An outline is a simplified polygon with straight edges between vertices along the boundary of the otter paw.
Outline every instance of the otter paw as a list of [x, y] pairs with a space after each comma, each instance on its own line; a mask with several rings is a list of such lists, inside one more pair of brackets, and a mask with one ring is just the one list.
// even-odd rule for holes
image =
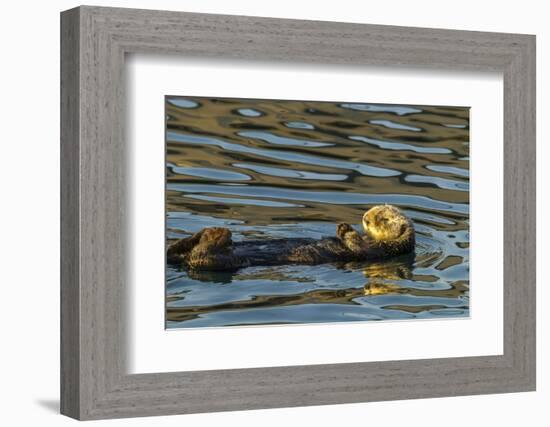
[[336, 233], [337, 237], [341, 239], [345, 239], [345, 235], [350, 232], [355, 232], [355, 231], [349, 224], [345, 223], [341, 223], [337, 225]]
[[232, 242], [231, 237], [231, 232], [229, 229], [220, 227], [213, 227], [209, 228], [205, 228], [201, 237], [200, 242], [200, 246], [204, 249], [218, 249], [225, 248], [231, 245]]
[[171, 244], [167, 249], [167, 257], [175, 257], [186, 254], [192, 250], [195, 245], [199, 242], [203, 234], [204, 229], [188, 237], [182, 238]]

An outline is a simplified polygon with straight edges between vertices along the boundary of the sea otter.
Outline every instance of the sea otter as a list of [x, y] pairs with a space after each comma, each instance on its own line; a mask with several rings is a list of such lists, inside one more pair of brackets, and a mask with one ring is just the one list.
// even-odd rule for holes
[[189, 237], [183, 238], [170, 245], [167, 250], [167, 263], [181, 265], [191, 270], [224, 271], [233, 271], [243, 267], [294, 264], [307, 264], [311, 265], [334, 262], [361, 261], [391, 257], [413, 252], [415, 247], [415, 233], [413, 223], [396, 207], [389, 205], [380, 205], [372, 208], [363, 215], [362, 224], [365, 234], [361, 235], [348, 224], [344, 223], [338, 224], [336, 230], [336, 237], [326, 237], [319, 240], [308, 238], [291, 238], [232, 242], [230, 229], [220, 227], [205, 228]]

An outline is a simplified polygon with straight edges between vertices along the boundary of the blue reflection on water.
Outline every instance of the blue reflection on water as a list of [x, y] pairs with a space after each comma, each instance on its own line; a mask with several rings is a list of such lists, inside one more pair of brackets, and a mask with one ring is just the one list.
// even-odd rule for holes
[[393, 105], [380, 105], [372, 104], [350, 103], [339, 104], [341, 107], [353, 110], [361, 111], [374, 112], [384, 112], [393, 113], [401, 116], [409, 114], [421, 113], [423, 111], [417, 108], [405, 106]]
[[167, 132], [167, 138], [168, 142], [183, 142], [191, 144], [214, 145], [229, 151], [239, 152], [256, 155], [262, 157], [270, 158], [298, 163], [317, 165], [321, 164], [323, 166], [342, 169], [354, 170], [364, 175], [378, 176], [383, 177], [401, 175], [399, 171], [362, 164], [310, 155], [301, 154], [289, 151], [275, 151], [250, 147], [224, 141], [214, 138], [199, 136], [195, 136], [172, 132]]
[[295, 138], [283, 137], [272, 134], [268, 132], [247, 131], [243, 132], [239, 132], [238, 135], [243, 137], [256, 139], [273, 144], [278, 145], [294, 146], [311, 147], [322, 147], [334, 145], [335, 144], [308, 140], [302, 140]]
[[408, 125], [397, 123], [393, 121], [389, 120], [371, 120], [368, 122], [372, 124], [384, 126], [388, 128], [400, 130], [404, 130], [418, 132], [423, 130], [420, 128]]
[[180, 98], [175, 98], [167, 100], [169, 103], [174, 105], [178, 107], [188, 109], [196, 108], [200, 105], [196, 102], [191, 100]]
[[256, 110], [249, 108], [242, 108], [237, 110], [238, 114], [248, 117], [258, 117], [263, 115], [263, 113], [257, 110]]
[[410, 144], [403, 143], [391, 141], [384, 141], [366, 137], [358, 135], [354, 135], [349, 137], [351, 139], [357, 141], [361, 141], [366, 143], [371, 144], [384, 149], [400, 151], [412, 151], [420, 153], [445, 154], [451, 153], [451, 149], [440, 147], [433, 147], [417, 146]]

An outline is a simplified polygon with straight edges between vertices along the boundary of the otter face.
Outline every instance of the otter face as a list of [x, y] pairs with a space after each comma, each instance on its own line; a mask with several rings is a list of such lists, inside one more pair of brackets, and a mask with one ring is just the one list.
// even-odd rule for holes
[[363, 215], [362, 223], [365, 233], [371, 238], [378, 241], [390, 240], [394, 240], [398, 238], [411, 227], [410, 223], [406, 217], [402, 214], [400, 210], [393, 206], [389, 205], [380, 205], [372, 208]]

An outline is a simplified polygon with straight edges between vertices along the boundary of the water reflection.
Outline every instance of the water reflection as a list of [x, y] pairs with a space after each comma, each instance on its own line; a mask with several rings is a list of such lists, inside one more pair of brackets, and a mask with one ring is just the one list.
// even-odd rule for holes
[[378, 263], [356, 263], [301, 266], [252, 267], [233, 272], [188, 272], [167, 266], [167, 328], [187, 327], [454, 317], [468, 316], [469, 307], [469, 113], [467, 108], [347, 103], [168, 97], [166, 102], [167, 126], [167, 168], [166, 207], [168, 240], [188, 235], [208, 226], [230, 227], [235, 240], [295, 237], [319, 238], [334, 234], [336, 222], [348, 222], [357, 226], [364, 211], [374, 204], [387, 203], [398, 205], [414, 221], [417, 233], [417, 249], [415, 255]]

